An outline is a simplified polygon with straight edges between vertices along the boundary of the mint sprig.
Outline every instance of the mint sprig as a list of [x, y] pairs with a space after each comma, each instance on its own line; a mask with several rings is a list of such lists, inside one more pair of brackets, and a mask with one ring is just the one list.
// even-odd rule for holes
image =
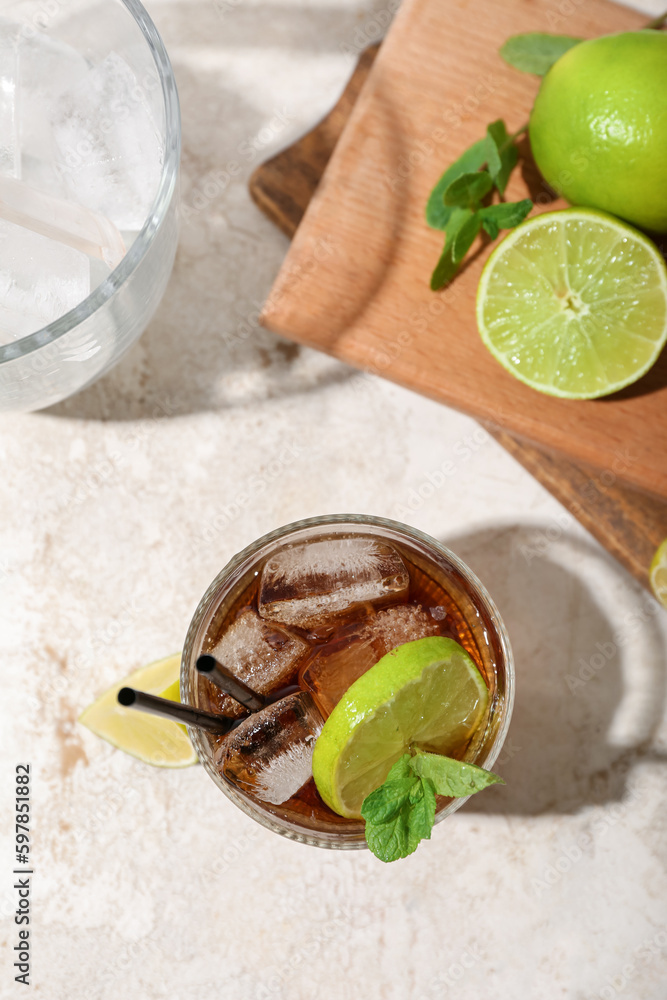
[[445, 232], [446, 236], [444, 248], [431, 277], [431, 289], [438, 290], [454, 276], [482, 227], [494, 239], [501, 229], [512, 228], [525, 218], [533, 206], [529, 199], [514, 203], [484, 204], [484, 200], [495, 190], [503, 196], [511, 172], [518, 161], [517, 138], [525, 128], [510, 136], [504, 122], [500, 119], [488, 125], [486, 136], [469, 147], [443, 174], [431, 192], [426, 208], [426, 219], [429, 226]]
[[436, 811], [436, 794], [451, 797], [467, 797], [493, 784], [505, 782], [498, 775], [474, 765], [436, 754], [417, 750], [402, 756], [391, 768], [384, 783], [368, 795], [363, 802], [361, 812], [366, 822], [365, 833], [369, 848], [381, 861], [390, 862], [414, 853], [421, 839], [430, 839]]
[[506, 229], [513, 228], [521, 222], [528, 214], [533, 206], [530, 198], [514, 203], [501, 203], [488, 206], [480, 210], [481, 225], [492, 239], [496, 238], [500, 229]]
[[500, 119], [487, 126], [486, 144], [488, 156], [488, 169], [501, 196], [504, 192], [510, 175], [518, 161], [518, 149], [514, 140], [525, 130], [521, 129], [513, 136], [508, 135], [504, 120]]
[[444, 204], [444, 193], [454, 181], [464, 173], [476, 171], [486, 163], [488, 156], [487, 140], [485, 138], [478, 141], [464, 151], [460, 157], [445, 171], [431, 192], [426, 209], [426, 219], [429, 226], [439, 230], [446, 230], [452, 213], [452, 208]]

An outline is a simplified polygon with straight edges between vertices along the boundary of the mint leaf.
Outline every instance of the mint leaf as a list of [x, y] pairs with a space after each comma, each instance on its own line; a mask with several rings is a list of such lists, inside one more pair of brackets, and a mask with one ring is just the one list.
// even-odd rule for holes
[[419, 783], [414, 789], [410, 797], [410, 803], [411, 807], [408, 819], [408, 834], [410, 853], [414, 851], [422, 839], [430, 839], [436, 811], [436, 795], [433, 783], [429, 778], [420, 778]]
[[378, 824], [388, 823], [398, 816], [405, 805], [409, 805], [411, 792], [418, 784], [414, 772], [408, 777], [397, 780], [387, 780], [364, 800], [362, 807], [362, 815], [366, 819]]
[[450, 184], [443, 194], [445, 206], [457, 206], [463, 208], [477, 209], [478, 204], [493, 187], [493, 179], [486, 170], [463, 174]]
[[451, 279], [458, 269], [458, 263], [453, 256], [453, 247], [458, 233], [468, 220], [472, 218], [474, 213], [470, 210], [457, 207], [452, 207], [451, 216], [447, 226], [447, 235], [445, 245], [440, 258], [432, 274], [430, 286], [433, 291], [439, 289]]
[[487, 161], [487, 141], [485, 137], [466, 149], [454, 163], [450, 165], [440, 178], [430, 194], [426, 208], [426, 221], [430, 227], [440, 230], [445, 230], [452, 214], [452, 208], [444, 204], [443, 197], [446, 190], [461, 174], [477, 171]]
[[[492, 178], [496, 178], [502, 170], [503, 165], [500, 150], [504, 140], [507, 136], [506, 129], [501, 119], [499, 121], [487, 126], [487, 169]], [[498, 124], [502, 126], [503, 137], [499, 130], [497, 130], [499, 137], [497, 138], [493, 131]]]
[[527, 33], [511, 36], [500, 49], [500, 55], [508, 64], [521, 71], [543, 76], [560, 57], [571, 48], [579, 44], [583, 39], [575, 38], [570, 36], [541, 33]]
[[410, 777], [393, 780], [388, 776], [384, 783], [364, 799], [361, 810], [362, 815], [365, 820], [365, 835], [369, 848], [381, 861], [388, 862], [407, 856], [415, 850], [419, 840], [416, 827], [411, 828], [411, 814], [414, 807], [418, 806], [423, 794], [421, 790], [423, 782], [419, 776], [412, 772]]
[[398, 814], [403, 805], [409, 802], [410, 792], [417, 783], [414, 772], [410, 766], [411, 757], [410, 753], [405, 753], [391, 768], [384, 783], [367, 796], [362, 805], [362, 816], [370, 818], [373, 822], [383, 823], [388, 821]]
[[410, 766], [410, 762], [412, 758], [410, 753], [405, 753], [392, 765], [385, 781], [394, 781], [406, 778], [412, 778], [415, 774]]
[[362, 804], [361, 813], [365, 821], [365, 835], [369, 848], [381, 860], [387, 863], [413, 854], [422, 839], [430, 839], [436, 812], [436, 794], [451, 797], [466, 797], [492, 784], [505, 782], [499, 776], [476, 766], [436, 754], [415, 750], [413, 757], [407, 752], [392, 766], [384, 783], [368, 795]]
[[461, 262], [470, 248], [482, 225], [482, 222], [479, 211], [469, 217], [458, 230], [454, 238], [451, 250], [451, 254], [454, 264], [458, 267]]
[[493, 240], [497, 238], [500, 228], [497, 222], [491, 217], [483, 217], [480, 212], [481, 224], [485, 231], [490, 237]]
[[431, 276], [430, 285], [431, 290], [436, 291], [449, 282], [458, 269], [458, 264], [453, 260], [452, 253], [452, 241], [447, 241], [440, 258]]
[[[365, 835], [368, 846], [378, 859], [386, 863], [405, 857], [414, 852], [417, 846], [410, 834], [409, 823], [410, 805], [405, 802], [398, 812], [389, 820], [375, 822], [372, 816], [363, 815], [366, 821], [365, 828]], [[364, 808], [368, 800], [369, 796], [364, 802]]]
[[499, 119], [487, 126], [488, 170], [498, 191], [503, 195], [510, 175], [518, 161], [518, 150], [514, 142], [514, 138], [509, 136], [503, 119]]
[[510, 209], [505, 204], [482, 206], [482, 202], [495, 186], [500, 194], [504, 193], [510, 175], [518, 161], [518, 151], [515, 140], [528, 126], [524, 126], [512, 135], [508, 134], [504, 121], [500, 118], [488, 125], [486, 137], [473, 144], [444, 173], [432, 191], [426, 209], [426, 218], [429, 225], [446, 233], [445, 245], [431, 277], [430, 286], [435, 292], [453, 278], [481, 228], [495, 239], [501, 228], [511, 228], [527, 215], [532, 205], [527, 199]]
[[507, 229], [515, 227], [528, 215], [534, 205], [529, 198], [518, 202], [496, 204], [482, 208], [479, 212], [482, 226], [492, 239], [496, 238], [500, 229]]
[[496, 783], [504, 784], [503, 779], [491, 772], [474, 765], [436, 754], [417, 751], [409, 765], [420, 777], [430, 779], [437, 794], [449, 797], [466, 797]]
[[399, 763], [410, 772], [410, 777], [391, 780], [389, 776], [383, 785], [373, 791], [363, 802], [361, 812], [366, 822], [365, 835], [369, 848], [381, 861], [390, 862], [405, 857], [414, 852], [422, 839], [429, 838], [435, 817], [436, 803], [435, 789], [431, 781], [416, 774], [409, 765], [410, 755], [406, 754]]

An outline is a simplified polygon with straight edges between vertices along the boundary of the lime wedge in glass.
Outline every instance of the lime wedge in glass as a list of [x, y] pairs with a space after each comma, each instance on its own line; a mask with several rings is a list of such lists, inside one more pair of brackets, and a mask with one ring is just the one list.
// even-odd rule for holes
[[324, 801], [336, 812], [345, 817], [359, 818], [362, 803], [368, 794], [384, 782], [392, 765], [411, 747], [456, 757], [484, 719], [489, 699], [488, 690], [480, 672], [466, 651], [455, 640], [439, 637], [427, 637], [401, 645], [386, 655], [350, 686], [325, 723], [315, 745], [312, 764], [315, 783]]
[[117, 748], [155, 766], [175, 768], [185, 767], [197, 763], [198, 759], [184, 726], [169, 720], [121, 706], [117, 701], [117, 694], [121, 687], [127, 686], [179, 702], [179, 677], [181, 657], [180, 653], [147, 665], [135, 671], [104, 693], [81, 714], [78, 721]]
[[650, 581], [653, 592], [660, 603], [667, 608], [667, 539], [665, 539], [658, 548], [655, 553], [650, 567], [649, 574]]
[[636, 381], [654, 364], [667, 339], [667, 267], [659, 250], [645, 235], [609, 215], [592, 209], [570, 209], [534, 216], [516, 228], [494, 249], [482, 273], [477, 294], [477, 323], [484, 344], [505, 369], [521, 381], [542, 392], [566, 398], [592, 398], [610, 394]]

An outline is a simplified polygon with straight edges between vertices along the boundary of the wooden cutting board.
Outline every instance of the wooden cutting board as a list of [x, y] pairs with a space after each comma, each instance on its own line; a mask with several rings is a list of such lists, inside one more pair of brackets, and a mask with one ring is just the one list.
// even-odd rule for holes
[[[441, 250], [442, 236], [424, 225], [424, 204], [441, 171], [483, 133], [488, 122], [502, 116], [511, 132], [527, 121], [539, 80], [510, 68], [496, 53], [506, 37], [522, 31], [545, 30], [585, 37], [643, 26], [645, 16], [602, 0], [561, 5], [572, 13], [562, 16], [551, 0], [404, 0], [294, 239], [263, 312], [262, 322], [278, 333], [393, 380], [578, 461], [594, 464], [604, 474], [667, 497], [667, 353], [640, 383], [603, 401], [565, 401], [537, 393], [508, 375], [482, 345], [475, 326], [474, 307], [477, 282], [490, 248], [483, 245], [444, 292], [431, 293], [427, 280]], [[532, 196], [541, 212], [564, 206], [550, 198], [527, 154], [509, 184], [508, 199]]]
[[[667, 534], [667, 503], [624, 484], [613, 474], [601, 477], [599, 470], [569, 461], [553, 453], [547, 453], [506, 433], [489, 428], [498, 441], [540, 481], [643, 585], [648, 586], [647, 570], [655, 548]], [[348, 120], [378, 51], [378, 46], [373, 46], [362, 53], [355, 71], [337, 104], [326, 118], [297, 142], [258, 167], [250, 179], [250, 191], [257, 204], [289, 237], [293, 237], [317, 188], [324, 170]]]

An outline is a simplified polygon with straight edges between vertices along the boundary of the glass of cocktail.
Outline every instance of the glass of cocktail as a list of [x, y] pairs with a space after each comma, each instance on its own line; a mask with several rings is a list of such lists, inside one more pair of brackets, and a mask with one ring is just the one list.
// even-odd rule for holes
[[[314, 745], [325, 720], [350, 686], [393, 648], [434, 635], [456, 640], [472, 658], [488, 690], [488, 705], [480, 721], [450, 755], [489, 770], [499, 755], [508, 728], [513, 704], [514, 669], [509, 641], [501, 617], [479, 579], [451, 552], [433, 538], [409, 526], [381, 518], [361, 515], [334, 515], [298, 521], [266, 535], [235, 556], [207, 589], [189, 626], [181, 667], [181, 699], [200, 710], [242, 718], [245, 710], [197, 670], [197, 659], [209, 653], [260, 695], [286, 695], [245, 719], [226, 736], [191, 729], [191, 737], [201, 761], [216, 784], [235, 804], [262, 825], [289, 838], [320, 847], [350, 849], [365, 847], [364, 821], [340, 816], [323, 802], [312, 779], [311, 763]], [[452, 813], [465, 799], [438, 797], [436, 823]]]

